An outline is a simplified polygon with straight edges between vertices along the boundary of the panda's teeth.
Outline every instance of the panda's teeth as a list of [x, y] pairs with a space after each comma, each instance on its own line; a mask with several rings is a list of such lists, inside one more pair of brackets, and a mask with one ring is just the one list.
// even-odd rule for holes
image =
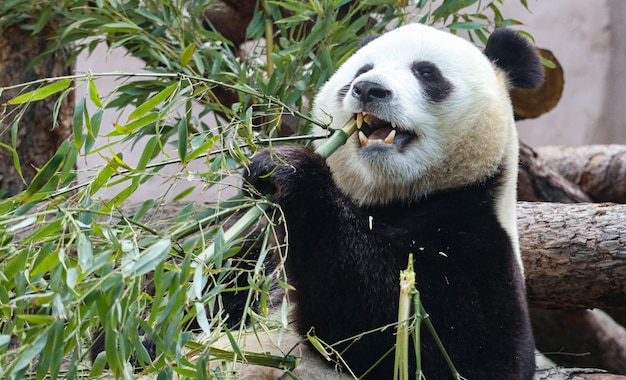
[[361, 129], [362, 126], [364, 121], [364, 117], [363, 113], [359, 112], [356, 116], [356, 123], [357, 129]]
[[[392, 144], [394, 140], [396, 134], [396, 130], [394, 129], [392, 129], [392, 130], [387, 136], [384, 140], [384, 143], [387, 144]], [[393, 127], [393, 122], [392, 125]], [[395, 129], [395, 126], [394, 127]]]
[[359, 141], [362, 147], [368, 146], [369, 140], [362, 131], [359, 131], [358, 133]]
[[[397, 126], [396, 122], [392, 121], [390, 123], [392, 128], [395, 130], [395, 129]], [[395, 132], [394, 131], [394, 136], [395, 136]]]

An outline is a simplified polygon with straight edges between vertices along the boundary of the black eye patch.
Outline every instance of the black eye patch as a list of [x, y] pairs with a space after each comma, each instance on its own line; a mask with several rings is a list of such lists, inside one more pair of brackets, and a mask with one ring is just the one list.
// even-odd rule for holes
[[373, 65], [371, 64], [366, 64], [359, 69], [355, 75], [354, 78], [356, 78], [361, 75], [373, 69]]
[[421, 84], [428, 99], [434, 102], [441, 102], [447, 98], [454, 88], [453, 84], [446, 79], [438, 68], [434, 63], [427, 61], [421, 61], [412, 63], [411, 70], [413, 74]]

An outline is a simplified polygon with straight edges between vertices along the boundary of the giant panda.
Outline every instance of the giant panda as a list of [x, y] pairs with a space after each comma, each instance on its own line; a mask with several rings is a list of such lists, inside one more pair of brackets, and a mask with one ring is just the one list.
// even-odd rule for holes
[[[516, 226], [516, 186], [518, 155], [518, 142], [508, 90], [513, 87], [536, 87], [542, 80], [542, 67], [536, 51], [526, 38], [506, 28], [494, 31], [483, 52], [461, 37], [423, 25], [410, 23], [364, 43], [323, 86], [314, 100], [313, 115], [334, 130], [355, 119], [359, 130], [327, 160], [303, 146], [276, 147], [256, 154], [245, 173], [245, 184], [261, 193], [273, 193], [273, 199], [282, 209], [288, 233], [288, 250], [285, 264], [289, 282], [294, 287], [289, 296], [295, 304], [290, 318], [295, 336], [280, 343], [283, 352], [309, 332], [328, 344], [343, 342], [332, 347], [342, 356], [322, 358], [313, 348], [301, 344], [295, 353], [304, 356], [295, 373], [303, 379], [359, 378], [391, 380], [393, 372], [394, 327], [381, 328], [397, 321], [400, 272], [407, 267], [409, 254], [413, 254], [417, 290], [441, 340], [459, 374], [470, 380], [532, 379], [535, 367], [534, 343], [529, 320]], [[422, 331], [421, 366], [426, 378], [435, 380], [452, 378], [451, 372], [430, 334]], [[277, 379], [283, 371], [260, 367], [247, 367], [242, 377], [252, 379]], [[410, 354], [410, 371], [416, 373], [415, 354]]]

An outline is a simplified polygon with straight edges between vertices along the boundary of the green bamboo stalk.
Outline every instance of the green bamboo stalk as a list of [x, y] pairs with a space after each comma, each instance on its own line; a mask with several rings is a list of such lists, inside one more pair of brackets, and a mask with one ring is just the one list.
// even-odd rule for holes
[[[239, 219], [236, 223], [223, 233], [223, 237], [220, 238], [220, 244], [227, 246], [240, 236], [265, 213], [270, 206], [270, 202], [258, 203]], [[351, 120], [343, 127], [334, 131], [327, 141], [316, 149], [316, 153], [326, 158], [328, 157], [347, 141], [348, 137], [357, 130], [355, 120]], [[215, 253], [215, 241], [199, 254], [196, 259], [205, 261], [209, 260]], [[271, 196], [267, 196], [268, 200], [271, 200]]]
[[420, 301], [419, 305], [420, 315], [422, 316], [427, 328], [432, 336], [444, 359], [448, 365], [452, 373], [454, 379], [457, 380], [466, 379], [460, 375], [458, 371], [455, 367], [436, 331], [429, 316], [426, 312], [424, 308], [422, 303]]
[[[301, 359], [296, 356], [290, 354], [284, 355], [271, 355], [268, 353], [260, 353], [244, 351], [241, 352], [247, 363], [266, 367], [270, 367], [288, 370], [294, 370], [298, 365]], [[222, 362], [233, 362], [242, 360], [241, 356], [239, 356], [234, 352], [213, 347], [209, 347], [210, 356]], [[186, 354], [187, 359], [191, 359], [195, 356], [201, 354], [206, 351], [207, 347], [203, 344], [191, 341], [187, 341], [184, 346], [190, 350]]]
[[271, 12], [266, 0], [260, 2], [262, 7], [265, 15], [264, 27], [266, 47], [266, 54], [267, 72], [268, 78], [272, 77], [274, 70], [274, 66], [272, 56], [273, 51], [274, 47], [273, 26], [273, 21], [271, 16]]
[[409, 345], [410, 315], [412, 303], [412, 296], [415, 291], [415, 273], [413, 269], [413, 255], [409, 254], [408, 268], [400, 273], [400, 293], [398, 313], [398, 321], [396, 339], [396, 344], [394, 368], [394, 380], [410, 380], [408, 367], [410, 346]]
[[422, 368], [421, 363], [421, 334], [420, 336], [421, 328], [421, 321], [425, 317], [421, 312], [422, 308], [420, 307], [421, 303], [419, 291], [415, 290], [413, 297], [413, 305], [415, 312], [415, 326], [413, 332], [413, 341], [415, 349], [416, 365], [416, 373], [415, 380], [421, 380], [425, 379]]
[[[415, 287], [415, 274], [413, 264], [413, 255], [409, 253], [409, 261], [407, 269], [400, 274], [400, 295], [397, 332], [395, 361], [394, 366], [394, 380], [409, 380], [408, 367], [408, 355], [409, 351], [408, 342], [408, 336], [410, 329], [413, 335], [413, 343], [415, 348], [416, 364], [415, 380], [421, 380], [425, 379], [421, 364], [420, 337], [421, 322], [424, 321], [429, 332], [433, 338], [443, 357], [452, 372], [454, 379], [459, 380], [465, 379], [459, 374], [435, 330], [434, 326], [420, 299], [420, 294]], [[409, 317], [412, 305], [414, 312], [414, 326], [411, 328], [409, 324]]]

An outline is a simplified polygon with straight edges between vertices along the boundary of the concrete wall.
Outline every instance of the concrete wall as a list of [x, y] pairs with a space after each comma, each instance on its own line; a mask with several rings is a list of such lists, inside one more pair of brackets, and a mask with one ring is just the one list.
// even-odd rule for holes
[[565, 77], [565, 87], [561, 101], [554, 110], [534, 120], [524, 120], [517, 125], [522, 140], [534, 146], [551, 144], [578, 145], [593, 143], [626, 143], [626, 24], [626, 2], [622, 0], [560, 0], [528, 1], [532, 13], [528, 13], [517, 1], [509, 0], [503, 8], [503, 14], [524, 21], [524, 28], [534, 36], [538, 46], [551, 50], [563, 66]]

